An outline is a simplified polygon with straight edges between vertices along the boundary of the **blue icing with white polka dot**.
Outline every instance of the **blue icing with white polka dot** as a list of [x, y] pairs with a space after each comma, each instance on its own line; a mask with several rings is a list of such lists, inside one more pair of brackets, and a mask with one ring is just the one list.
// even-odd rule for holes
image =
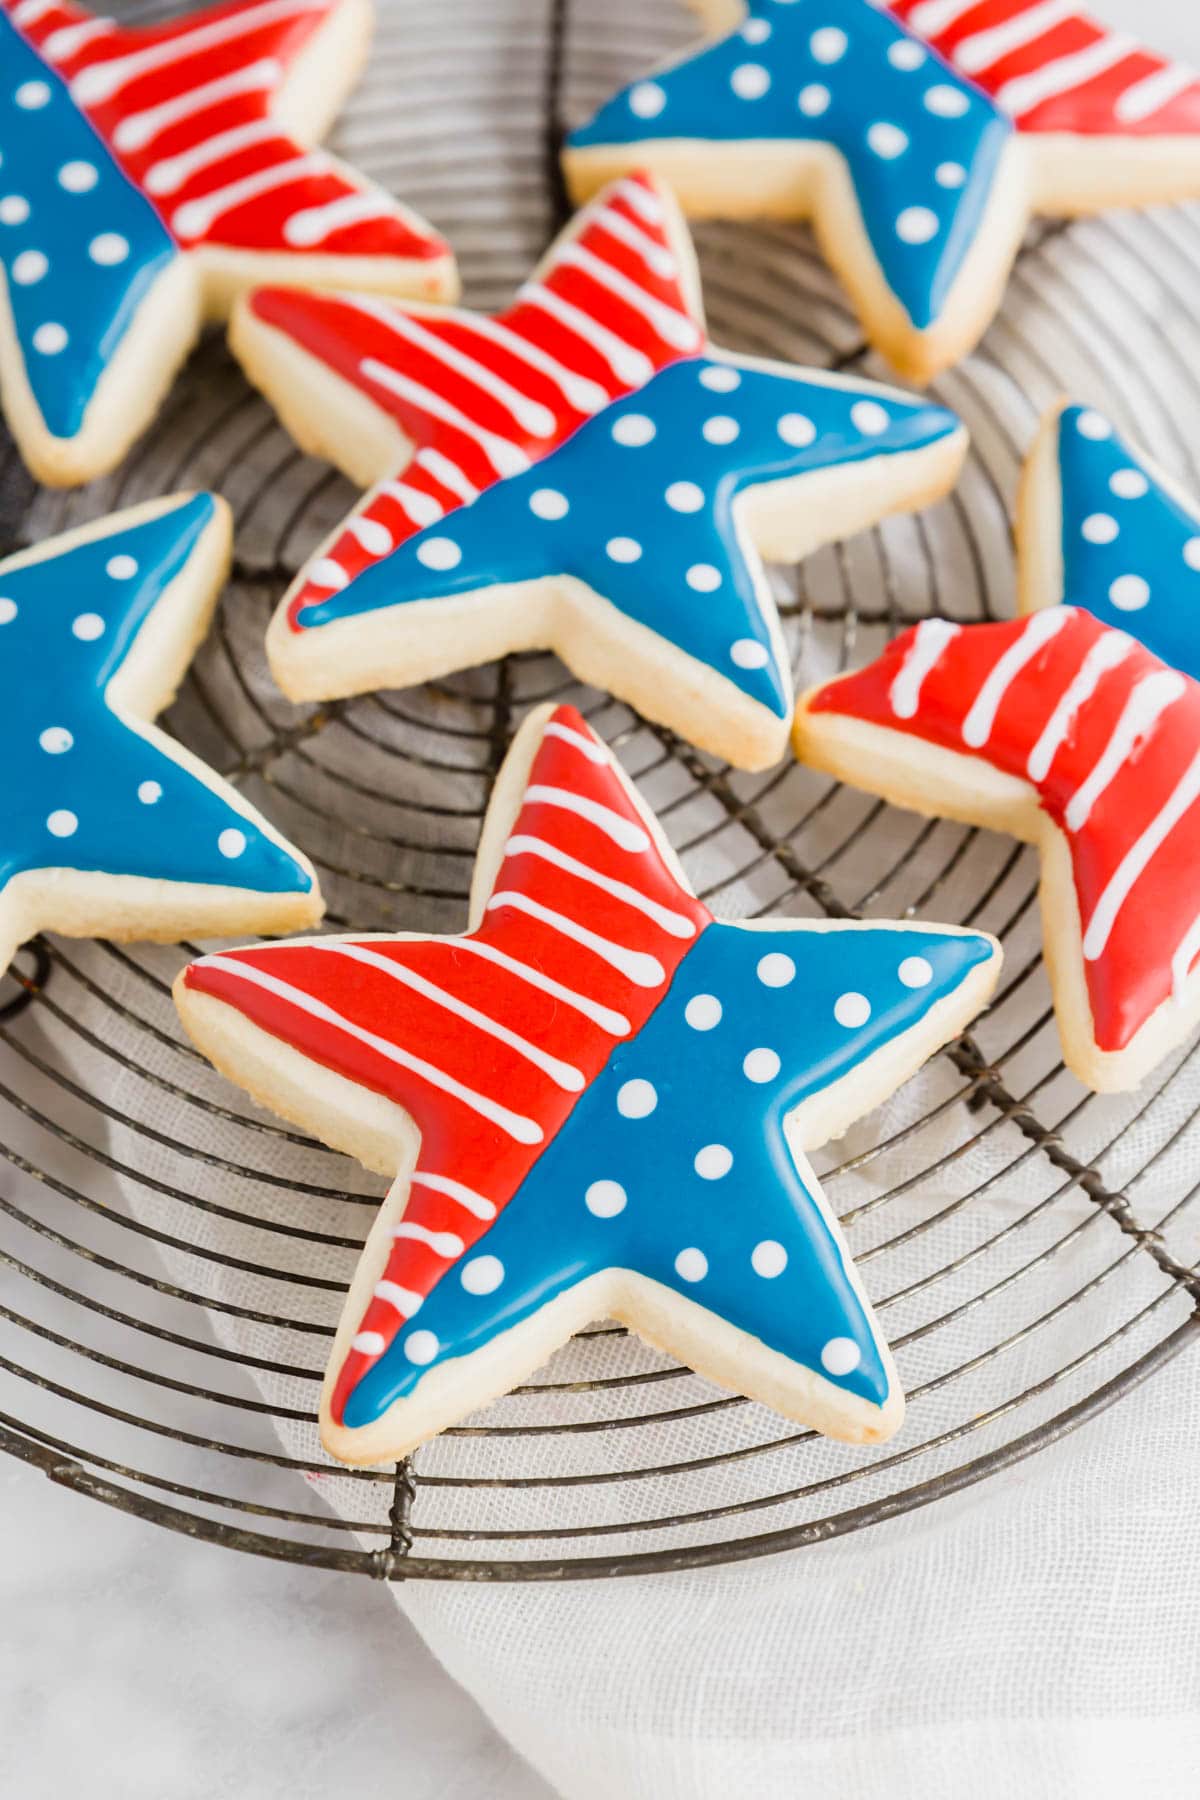
[[17, 569], [0, 569], [0, 653], [8, 676], [0, 732], [7, 777], [0, 787], [0, 888], [22, 871], [58, 868], [235, 887], [271, 893], [310, 892], [312, 877], [292, 856], [141, 727], [123, 723], [106, 703], [105, 692], [165, 589], [184, 569], [215, 513], [212, 498], [202, 494], [140, 524], [87, 541]]
[[15, 329], [30, 386], [49, 434], [64, 439], [77, 435], [98, 383], [121, 343], [143, 297], [179, 252], [152, 205], [124, 174], [59, 77], [37, 54], [0, 10], [0, 252]]
[[1105, 624], [1130, 634], [1168, 665], [1200, 680], [1200, 513], [1166, 490], [1105, 417], [1091, 409], [1072, 407], [1064, 410], [1059, 427], [1059, 462], [1062, 497], [1062, 537], [1065, 603], [1087, 609]]
[[418, 1314], [352, 1391], [343, 1416], [351, 1428], [370, 1423], [413, 1388], [427, 1366], [470, 1353], [582, 1280], [609, 1267], [633, 1270], [696, 1303], [863, 1400], [880, 1406], [888, 1399], [888, 1376], [865, 1306], [825, 1215], [811, 1170], [797, 1166], [784, 1136], [784, 1116], [915, 1027], [994, 952], [990, 940], [973, 934], [879, 926], [749, 928], [715, 923], [706, 928], [677, 970], [665, 998], [633, 1041], [619, 1045], [500, 1216], [423, 1302]]
[[729, 359], [702, 357], [670, 365], [643, 387], [587, 422], [531, 471], [500, 481], [471, 502], [408, 540], [337, 593], [301, 609], [297, 623], [305, 629], [399, 604], [444, 598], [496, 585], [567, 575], [582, 581], [626, 615], [708, 666], [780, 718], [791, 709], [790, 675], [777, 629], [760, 601], [754, 570], [735, 529], [734, 501], [747, 487], [926, 446], [958, 431], [958, 420], [943, 408], [864, 384], [817, 378]]
[[657, 141], [823, 143], [839, 151], [848, 167], [870, 243], [888, 284], [919, 330], [937, 321], [981, 225], [1012, 126], [987, 96], [868, 0], [752, 0], [746, 22], [730, 36], [616, 96], [567, 141], [575, 148]]

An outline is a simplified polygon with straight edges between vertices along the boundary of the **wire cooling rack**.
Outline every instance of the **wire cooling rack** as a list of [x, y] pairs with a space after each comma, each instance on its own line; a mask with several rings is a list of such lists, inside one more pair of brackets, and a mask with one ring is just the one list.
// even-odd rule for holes
[[[902, 1367], [911, 1413], [899, 1440], [874, 1453], [830, 1444], [702, 1381], [609, 1324], [582, 1334], [528, 1384], [392, 1469], [344, 1473], [321, 1454], [313, 1425], [322, 1364], [379, 1183], [257, 1111], [184, 1044], [168, 998], [172, 974], [195, 950], [38, 939], [0, 989], [0, 1446], [83, 1494], [233, 1548], [390, 1578], [541, 1579], [633, 1573], [757, 1555], [851, 1531], [971, 1484], [1055, 1440], [1129, 1391], [1197, 1337], [1200, 1054], [1186, 1047], [1135, 1096], [1101, 1102], [1063, 1071], [1039, 950], [1035, 858], [1007, 840], [898, 813], [788, 763], [763, 776], [736, 775], [570, 678], [550, 656], [520, 656], [429, 688], [304, 709], [287, 706], [265, 673], [262, 634], [283, 586], [355, 495], [330, 469], [300, 457], [214, 337], [198, 351], [160, 422], [115, 477], [73, 497], [35, 491], [7, 446], [0, 462], [0, 532], [6, 549], [149, 495], [202, 484], [225, 492], [239, 519], [236, 576], [166, 725], [259, 803], [319, 866], [333, 930], [456, 930], [464, 922], [472, 856], [492, 780], [523, 711], [547, 698], [578, 703], [654, 803], [701, 894], [723, 915], [920, 916], [988, 927], [1008, 955], [999, 998], [977, 1029], [820, 1160], [820, 1170]], [[937, 386], [971, 429], [974, 449], [962, 488], [942, 506], [816, 555], [777, 585], [799, 682], [864, 659], [915, 618], [1003, 616], [1012, 606], [1008, 508], [1037, 412], [1061, 390], [1101, 405], [1200, 491], [1200, 331], [1190, 309], [1200, 269], [1200, 216], [1180, 209], [1032, 232], [1002, 316], [977, 354]], [[692, 21], [673, 0], [460, 0], [451, 8], [381, 0], [376, 52], [340, 131], [339, 149], [428, 213], [457, 244], [470, 304], [501, 306], [563, 216], [555, 150], [562, 125], [690, 38]], [[697, 233], [714, 337], [744, 351], [881, 375], [803, 230], [712, 226]], [[130, 20], [166, 9], [123, 5]]]

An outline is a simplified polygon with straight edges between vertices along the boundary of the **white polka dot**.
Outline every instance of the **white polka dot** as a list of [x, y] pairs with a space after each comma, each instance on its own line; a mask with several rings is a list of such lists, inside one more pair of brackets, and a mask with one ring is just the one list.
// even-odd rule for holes
[[0, 597], [0, 625], [11, 623], [18, 613], [18, 609], [16, 603], [8, 597]]
[[98, 181], [98, 172], [94, 165], [86, 161], [79, 160], [68, 162], [59, 169], [58, 178], [60, 185], [67, 191], [73, 193], [84, 193], [90, 191]]
[[40, 747], [49, 754], [56, 755], [67, 752], [72, 748], [74, 740], [70, 731], [63, 727], [44, 728], [39, 737]]
[[1189, 568], [1200, 572], [1200, 537], [1194, 537], [1185, 544], [1183, 554], [1185, 562]]
[[730, 77], [730, 85], [735, 95], [741, 99], [752, 100], [764, 97], [770, 86], [770, 74], [761, 64], [747, 63], [735, 68]]
[[461, 1284], [465, 1291], [474, 1295], [486, 1295], [495, 1291], [501, 1284], [504, 1278], [504, 1264], [495, 1255], [485, 1254], [470, 1259], [463, 1266], [460, 1277]]
[[448, 571], [456, 567], [461, 560], [462, 553], [460, 547], [451, 539], [441, 536], [435, 536], [418, 542], [416, 552], [417, 558], [425, 566], [435, 571]]
[[741, 385], [741, 376], [738, 370], [726, 364], [707, 364], [700, 369], [699, 379], [702, 386], [712, 392], [730, 392], [735, 390]]
[[733, 1156], [728, 1147], [721, 1144], [714, 1143], [705, 1146], [696, 1154], [693, 1165], [696, 1173], [704, 1180], [721, 1180], [729, 1171], [733, 1164]]
[[740, 429], [738, 422], [728, 415], [716, 415], [706, 420], [702, 428], [702, 434], [709, 443], [717, 445], [724, 445], [732, 442], [738, 437]]
[[623, 1211], [627, 1203], [627, 1195], [625, 1189], [616, 1180], [602, 1179], [594, 1182], [587, 1188], [584, 1198], [588, 1210], [597, 1218], [611, 1218]]
[[560, 492], [551, 488], [538, 488], [531, 494], [529, 502], [530, 510], [539, 518], [550, 521], [557, 521], [566, 516], [569, 510], [569, 503], [566, 497]]
[[836, 1337], [829, 1340], [821, 1350], [821, 1362], [827, 1372], [835, 1376], [844, 1376], [853, 1372], [861, 1361], [861, 1349], [852, 1339], [844, 1337]]
[[779, 1276], [787, 1266], [788, 1258], [787, 1253], [782, 1244], [775, 1240], [763, 1240], [754, 1247], [751, 1256], [751, 1263], [755, 1273], [765, 1279], [773, 1279]]
[[439, 1340], [431, 1330], [419, 1329], [408, 1334], [403, 1344], [404, 1352], [409, 1361], [420, 1366], [428, 1365], [434, 1360], [440, 1349]]
[[78, 828], [78, 817], [72, 812], [65, 809], [59, 809], [51, 812], [46, 821], [47, 828], [54, 836], [62, 838], [68, 837], [74, 834]]
[[771, 33], [771, 26], [768, 21], [753, 17], [746, 20], [741, 29], [741, 35], [744, 41], [753, 44], [760, 44], [768, 39]]
[[1118, 521], [1110, 515], [1097, 513], [1085, 518], [1080, 533], [1087, 542], [1097, 545], [1106, 545], [1113, 542], [1119, 535]]
[[766, 646], [754, 639], [743, 638], [734, 641], [730, 648], [730, 657], [735, 665], [746, 670], [762, 668], [771, 660]]
[[1079, 414], [1075, 424], [1079, 434], [1092, 441], [1105, 441], [1111, 438], [1113, 429], [1109, 421], [1100, 413], [1092, 409], [1086, 409]]
[[933, 980], [933, 967], [924, 956], [914, 955], [901, 960], [898, 971], [899, 979], [904, 986], [911, 989], [919, 989], [928, 985]]
[[617, 1093], [617, 1107], [622, 1116], [633, 1119], [641, 1119], [652, 1113], [657, 1106], [658, 1096], [653, 1084], [648, 1080], [636, 1077], [623, 1083]]
[[876, 436], [887, 431], [891, 423], [890, 416], [885, 408], [878, 401], [864, 400], [855, 404], [851, 410], [851, 419], [856, 428], [865, 435]]
[[361, 1354], [369, 1356], [377, 1356], [385, 1348], [386, 1340], [381, 1333], [374, 1331], [364, 1331], [357, 1334], [352, 1341], [352, 1349]]
[[847, 34], [837, 27], [830, 26], [819, 29], [813, 33], [810, 42], [810, 50], [815, 60], [824, 65], [836, 63], [845, 55], [848, 45]]
[[774, 1080], [780, 1072], [781, 1060], [777, 1053], [768, 1047], [760, 1047], [749, 1051], [743, 1061], [743, 1072], [748, 1079], [757, 1084], [763, 1084]]
[[144, 780], [139, 785], [137, 791], [138, 800], [143, 804], [148, 805], [156, 804], [162, 797], [162, 786], [155, 780]]
[[638, 118], [647, 119], [656, 117], [663, 109], [666, 103], [666, 94], [663, 88], [656, 83], [645, 81], [636, 84], [631, 90], [629, 96], [630, 109]]
[[685, 1006], [685, 1018], [688, 1025], [698, 1031], [710, 1031], [720, 1022], [723, 1010], [720, 1001], [712, 994], [700, 994], [692, 997]]
[[60, 322], [48, 321], [38, 326], [32, 337], [32, 342], [35, 349], [44, 355], [56, 355], [66, 348], [69, 341], [68, 333]]
[[614, 561], [626, 564], [638, 561], [642, 554], [642, 546], [635, 540], [625, 536], [619, 536], [609, 539], [606, 545], [606, 553]]
[[93, 641], [101, 636], [105, 629], [105, 623], [101, 616], [93, 612], [87, 612], [76, 617], [72, 625], [73, 636], [83, 641]]
[[894, 68], [907, 72], [911, 72], [921, 67], [926, 60], [927, 53], [921, 45], [909, 38], [901, 38], [891, 44], [887, 53], [889, 61]]
[[704, 1279], [708, 1272], [708, 1262], [706, 1257], [698, 1248], [690, 1247], [681, 1251], [675, 1260], [675, 1269], [680, 1278], [689, 1282], [696, 1282]]
[[871, 1006], [866, 996], [858, 992], [850, 991], [839, 996], [834, 1007], [834, 1017], [839, 1024], [848, 1029], [855, 1029], [865, 1024], [871, 1016]]
[[677, 512], [688, 513], [696, 512], [703, 507], [705, 498], [703, 491], [696, 483], [682, 480], [671, 483], [666, 490], [665, 497], [668, 506]]
[[791, 412], [781, 416], [777, 423], [778, 434], [784, 442], [795, 448], [803, 448], [812, 444], [817, 436], [816, 427], [812, 420], [802, 414]]
[[97, 235], [89, 245], [89, 258], [99, 266], [115, 266], [125, 261], [130, 253], [129, 241], [119, 233], [105, 232]]
[[0, 199], [0, 223], [7, 225], [19, 225], [28, 219], [30, 211], [29, 203], [25, 197], [17, 194], [9, 194]]
[[12, 277], [17, 284], [23, 286], [33, 285], [44, 277], [49, 267], [48, 259], [42, 251], [32, 249], [21, 252], [14, 260], [12, 267]]
[[138, 574], [138, 564], [135, 558], [127, 554], [117, 554], [110, 558], [106, 565], [106, 572], [112, 579], [123, 581], [131, 579]]
[[827, 111], [831, 103], [830, 90], [822, 84], [815, 83], [804, 86], [798, 97], [798, 108], [806, 117], [819, 117]]
[[614, 441], [625, 447], [641, 447], [652, 441], [656, 434], [656, 428], [653, 420], [644, 414], [629, 412], [619, 416], [613, 424], [612, 433]]
[[962, 164], [954, 161], [946, 161], [938, 165], [935, 171], [935, 181], [943, 188], [949, 190], [959, 190], [965, 186], [967, 179], [967, 170]]
[[1151, 597], [1151, 589], [1149, 583], [1143, 578], [1134, 574], [1128, 574], [1115, 579], [1109, 589], [1109, 597], [1116, 607], [1124, 611], [1136, 611], [1146, 607]]
[[910, 143], [907, 133], [893, 123], [885, 121], [877, 121], [868, 128], [867, 139], [868, 145], [873, 152], [886, 160], [892, 160], [904, 153]]
[[1134, 468], [1126, 468], [1113, 473], [1109, 485], [1111, 490], [1117, 497], [1125, 499], [1137, 499], [1145, 496], [1149, 489], [1149, 482], [1142, 472]]
[[940, 223], [936, 214], [932, 209], [922, 206], [912, 206], [903, 210], [896, 220], [896, 231], [902, 242], [919, 245], [929, 242], [936, 236], [940, 228]]
[[796, 969], [794, 962], [789, 956], [780, 952], [771, 952], [759, 960], [756, 972], [759, 980], [769, 988], [779, 988], [789, 985], [795, 977]]
[[962, 90], [947, 84], [938, 84], [928, 89], [924, 97], [924, 103], [928, 111], [941, 118], [960, 118], [969, 110], [969, 99]]
[[722, 578], [720, 572], [714, 565], [699, 563], [688, 567], [685, 578], [687, 583], [693, 590], [703, 593], [711, 593], [721, 585]]
[[217, 846], [221, 855], [231, 860], [240, 857], [247, 847], [247, 840], [244, 833], [236, 828], [229, 827], [222, 830], [218, 837]]
[[14, 97], [17, 105], [26, 110], [36, 110], [45, 106], [50, 100], [51, 90], [48, 84], [41, 80], [30, 80], [21, 84], [17, 89]]

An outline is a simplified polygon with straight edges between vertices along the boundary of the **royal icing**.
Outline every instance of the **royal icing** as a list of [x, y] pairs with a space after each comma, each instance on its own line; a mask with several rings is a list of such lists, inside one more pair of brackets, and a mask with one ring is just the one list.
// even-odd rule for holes
[[1082, 950], [1096, 1046], [1103, 1052], [1122, 1052], [1163, 1003], [1181, 992], [1200, 954], [1200, 683], [1163, 663], [1133, 637], [1076, 607], [1056, 606], [1014, 622], [954, 627], [933, 619], [900, 636], [874, 665], [817, 690], [806, 702], [809, 715], [854, 718], [987, 763], [1030, 784], [1069, 847], [1083, 936]]
[[1200, 131], [1200, 83], [1192, 69], [1147, 50], [1131, 35], [1102, 25], [1068, 0], [890, 0], [890, 10], [995, 99], [1025, 133], [1064, 132], [1098, 136], [1193, 135]]
[[185, 571], [215, 513], [212, 498], [204, 494], [174, 504], [154, 516], [49, 553], [23, 566], [0, 565], [0, 643], [6, 667], [17, 672], [6, 691], [2, 730], [8, 773], [0, 791], [0, 893], [19, 873], [61, 869], [288, 894], [313, 892], [309, 867], [235, 803], [231, 789], [189, 767], [170, 739], [113, 709], [108, 690], [173, 581]]
[[872, 250], [889, 288], [919, 331], [937, 322], [983, 224], [1011, 127], [996, 105], [869, 0], [788, 0], [750, 0], [744, 24], [723, 39], [623, 91], [567, 139], [570, 148], [682, 142], [829, 145], [844, 158]]
[[629, 1268], [709, 1310], [874, 1408], [888, 1401], [889, 1377], [874, 1325], [808, 1166], [795, 1160], [782, 1132], [785, 1115], [924, 1022], [995, 950], [988, 938], [928, 927], [719, 924], [676, 878], [601, 744], [573, 709], [559, 708], [546, 726], [480, 925], [467, 937], [335, 939], [269, 946], [201, 959], [186, 972], [186, 987], [220, 1000], [318, 1065], [399, 1103], [421, 1132], [417, 1165], [388, 1257], [335, 1382], [333, 1418], [352, 1428], [368, 1424], [417, 1387], [426, 1371], [481, 1346], [601, 1269]]
[[179, 255], [194, 251], [218, 262], [224, 252], [281, 259], [307, 257], [415, 263], [428, 272], [410, 285], [439, 291], [449, 255], [445, 243], [411, 212], [321, 150], [301, 147], [271, 118], [290, 68], [343, 0], [242, 0], [165, 26], [123, 28], [73, 7], [40, 0], [0, 0], [0, 253], [25, 371], [48, 432], [63, 439], [79, 432], [87, 406], [155, 277]]

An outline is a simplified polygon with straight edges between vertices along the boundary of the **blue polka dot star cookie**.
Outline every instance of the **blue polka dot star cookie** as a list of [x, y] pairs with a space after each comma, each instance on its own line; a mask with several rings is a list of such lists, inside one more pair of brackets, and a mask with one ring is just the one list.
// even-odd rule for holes
[[172, 698], [208, 621], [229, 561], [230, 527], [225, 504], [208, 495], [161, 500], [98, 522], [0, 563], [0, 642], [9, 676], [0, 733], [6, 767], [0, 790], [0, 973], [21, 943], [43, 928], [74, 935], [174, 941], [185, 935], [296, 929], [319, 919], [322, 907], [313, 869], [231, 787], [150, 721]]
[[323, 1442], [350, 1464], [390, 1460], [519, 1382], [573, 1332], [595, 1318], [614, 1315], [709, 1378], [847, 1442], [880, 1442], [899, 1427], [905, 1405], [892, 1359], [805, 1154], [879, 1102], [976, 1014], [993, 990], [1002, 954], [991, 937], [950, 927], [792, 920], [721, 924], [691, 892], [658, 826], [607, 750], [574, 709], [541, 707], [524, 722], [500, 774], [484, 826], [467, 933], [457, 937], [318, 938], [206, 956], [179, 975], [174, 993], [186, 1027], [203, 1052], [275, 1110], [395, 1179], [365, 1248], [333, 1349], [321, 1405]]

